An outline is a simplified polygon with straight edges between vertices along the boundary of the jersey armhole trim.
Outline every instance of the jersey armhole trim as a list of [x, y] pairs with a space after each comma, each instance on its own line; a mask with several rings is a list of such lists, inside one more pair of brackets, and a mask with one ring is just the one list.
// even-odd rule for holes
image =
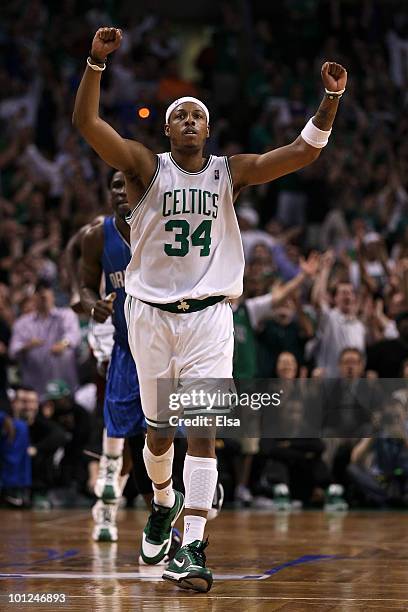
[[130, 213], [126, 216], [126, 220], [128, 224], [132, 221], [135, 213], [146, 199], [158, 176], [161, 162], [158, 154], [157, 156], [157, 164], [155, 172], [146, 190], [143, 195], [139, 201]]
[[229, 163], [227, 156], [224, 156], [224, 159], [227, 170], [227, 172], [229, 179], [231, 187], [232, 192], [233, 194], [233, 183], [232, 176]]

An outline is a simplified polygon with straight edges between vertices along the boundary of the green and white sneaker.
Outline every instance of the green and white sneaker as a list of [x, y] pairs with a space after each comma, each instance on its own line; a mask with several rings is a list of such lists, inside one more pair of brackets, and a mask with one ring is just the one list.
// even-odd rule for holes
[[172, 542], [172, 528], [183, 510], [184, 506], [184, 497], [182, 493], [175, 491], [175, 502], [172, 508], [157, 505], [152, 500], [152, 510], [142, 536], [142, 542], [139, 563], [143, 564], [154, 565], [159, 564], [166, 556], [169, 552]]
[[102, 500], [98, 500], [92, 509], [92, 515], [95, 523], [92, 534], [93, 540], [97, 542], [116, 542], [118, 539], [118, 532], [116, 524], [116, 516], [119, 504], [105, 504]]
[[119, 478], [121, 473], [123, 461], [122, 456], [118, 457], [113, 457], [106, 455], [102, 455], [100, 459], [98, 476], [94, 490], [96, 497], [103, 500], [105, 504], [114, 504], [122, 494], [119, 482]]
[[291, 503], [290, 494], [288, 486], [284, 483], [279, 483], [274, 486], [273, 491], [273, 500], [276, 511], [281, 512], [289, 512], [291, 508]]
[[344, 489], [342, 485], [338, 484], [331, 484], [328, 488], [326, 492], [326, 498], [324, 507], [324, 511], [329, 513], [336, 512], [342, 513], [347, 512], [349, 506], [348, 505], [344, 498]]
[[200, 592], [208, 592], [212, 585], [213, 579], [211, 571], [205, 566], [206, 562], [206, 556], [204, 551], [208, 544], [208, 537], [206, 541], [197, 540], [187, 545], [181, 547], [162, 575], [163, 578], [175, 584], [179, 587], [184, 589], [188, 589]]

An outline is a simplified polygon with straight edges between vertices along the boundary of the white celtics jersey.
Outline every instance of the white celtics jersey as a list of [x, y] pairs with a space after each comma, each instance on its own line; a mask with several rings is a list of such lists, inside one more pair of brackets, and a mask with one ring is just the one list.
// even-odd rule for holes
[[130, 229], [132, 258], [126, 270], [125, 283], [126, 293], [144, 301], [156, 303], [166, 303], [186, 299], [203, 299], [211, 296], [224, 295], [231, 298], [241, 296], [244, 270], [244, 257], [240, 233], [233, 205], [232, 181], [227, 158], [211, 156], [203, 169], [195, 173], [186, 172], [178, 166], [170, 153], [159, 154], [156, 172], [147, 191], [128, 218]]

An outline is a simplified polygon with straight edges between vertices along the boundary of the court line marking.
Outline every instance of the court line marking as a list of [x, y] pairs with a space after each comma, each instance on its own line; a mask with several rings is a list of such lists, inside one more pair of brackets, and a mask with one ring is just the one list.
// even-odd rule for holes
[[[41, 564], [52, 562], [57, 562], [77, 556], [78, 552], [78, 549], [70, 549], [61, 553], [55, 549], [42, 547], [33, 551], [35, 552], [44, 553], [47, 555], [43, 558], [37, 559], [33, 561], [9, 563], [0, 563], [0, 569], [10, 567], [17, 568], [21, 568], [40, 565]], [[32, 549], [24, 547], [19, 547], [17, 552], [29, 553], [34, 550]], [[19, 573], [17, 570], [13, 573]]]
[[[78, 580], [134, 580], [157, 581], [161, 581], [164, 568], [161, 568], [161, 572], [157, 574], [145, 572], [144, 573], [130, 572], [113, 572], [109, 573], [77, 572], [33, 573], [22, 573], [18, 572], [10, 573], [0, 573], [0, 579], [21, 578], [34, 579], [54, 579], [59, 580], [63, 579]], [[245, 574], [213, 574], [215, 580], [250, 580], [254, 578]], [[255, 579], [259, 579], [257, 575]]]
[[[26, 572], [0, 573], [0, 579], [13, 578], [61, 579], [76, 580], [76, 579], [105, 580], [110, 579], [123, 580], [158, 581], [162, 579], [162, 568], [153, 568], [149, 571], [133, 572], [114, 572], [106, 573], [84, 572], [50, 572], [46, 573]], [[297, 559], [291, 560], [266, 571], [261, 574], [214, 574], [215, 580], [243, 580], [247, 581], [254, 580], [264, 580], [269, 578], [273, 575], [287, 568], [303, 564], [308, 564], [312, 562], [327, 561], [334, 560], [343, 558], [336, 555], [306, 555]]]
[[[162, 569], [152, 568], [151, 569], [137, 572], [114, 572], [99, 574], [92, 572], [53, 572], [43, 573], [31, 572], [23, 573], [22, 571], [6, 572], [0, 572], [0, 579], [11, 578], [26, 578], [26, 577], [42, 579], [46, 578], [57, 579], [126, 579], [134, 579], [156, 581], [161, 578]], [[304, 555], [298, 558], [287, 561], [276, 566], [259, 574], [215, 574], [215, 578], [221, 580], [264, 580], [277, 573], [285, 569], [295, 566], [323, 561], [340, 560], [348, 558], [338, 555]], [[74, 549], [68, 550], [58, 557], [58, 551], [51, 549], [40, 549], [48, 553], [47, 557], [38, 561], [30, 562], [23, 562], [11, 564], [0, 564], [0, 567], [21, 567], [40, 564], [55, 560], [59, 561], [78, 554], [78, 550]]]
[[340, 560], [348, 558], [340, 555], [328, 555], [314, 554], [310, 555], [310, 554], [296, 558], [280, 564], [264, 572], [260, 575], [244, 576], [248, 579], [251, 578], [255, 579], [262, 580], [266, 579], [275, 574], [287, 568], [321, 561], [325, 561]]

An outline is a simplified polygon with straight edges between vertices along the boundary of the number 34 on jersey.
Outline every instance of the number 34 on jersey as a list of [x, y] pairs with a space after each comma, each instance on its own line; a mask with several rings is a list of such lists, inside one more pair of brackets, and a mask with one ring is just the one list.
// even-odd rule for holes
[[192, 247], [200, 247], [200, 257], [208, 257], [210, 253], [212, 220], [217, 218], [218, 210], [218, 194], [195, 188], [175, 189], [171, 191], [166, 191], [163, 196], [163, 217], [173, 216], [181, 214], [186, 215], [201, 215], [212, 218], [203, 220], [195, 229], [191, 227], [190, 221], [183, 219], [170, 219], [164, 224], [165, 231], [173, 234], [170, 242], [164, 244], [164, 251], [168, 256], [185, 257]]

